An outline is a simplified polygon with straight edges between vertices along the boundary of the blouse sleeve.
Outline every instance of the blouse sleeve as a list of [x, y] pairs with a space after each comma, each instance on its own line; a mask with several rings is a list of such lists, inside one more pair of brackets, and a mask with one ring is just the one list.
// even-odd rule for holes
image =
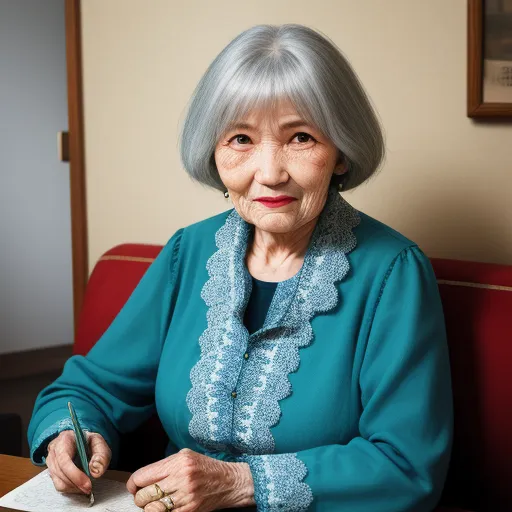
[[430, 262], [417, 246], [403, 250], [393, 261], [382, 284], [380, 298], [376, 307], [359, 379], [361, 392], [362, 412], [359, 423], [359, 435], [345, 445], [340, 444], [321, 446], [295, 453], [241, 456], [236, 460], [247, 462], [251, 469], [255, 486], [255, 499], [258, 511], [300, 511], [305, 510], [326, 511], [335, 510], [355, 512], [374, 510], [381, 512], [420, 512], [433, 510], [440, 496], [446, 475], [451, 450], [453, 417], [450, 369], [443, 313], [436, 280]]
[[44, 465], [48, 443], [62, 431], [72, 428], [67, 405], [68, 400], [72, 402], [84, 429], [100, 433], [105, 439], [113, 453], [112, 464], [117, 460], [118, 434], [133, 430], [155, 412], [154, 398], [155, 380], [161, 352], [172, 314], [172, 301], [178, 254], [183, 228], [180, 228], [170, 239], [150, 266], [125, 304], [106, 331], [86, 356], [74, 355], [67, 361], [60, 376], [37, 395], [28, 431], [31, 461], [37, 465]]

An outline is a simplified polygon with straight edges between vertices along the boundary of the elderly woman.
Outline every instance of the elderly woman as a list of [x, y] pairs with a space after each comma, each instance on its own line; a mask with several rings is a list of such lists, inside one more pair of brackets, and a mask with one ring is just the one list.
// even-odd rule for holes
[[333, 43], [309, 27], [258, 25], [240, 34], [217, 56], [196, 87], [181, 134], [181, 156], [185, 169], [195, 180], [219, 190], [232, 200], [234, 208], [175, 231], [114, 321], [87, 356], [72, 356], [60, 377], [38, 395], [28, 433], [33, 463], [47, 464], [58, 491], [89, 493], [92, 482], [72, 463], [75, 447], [66, 405], [71, 399], [87, 432], [93, 456], [89, 467], [94, 478], [101, 476], [118, 451], [118, 434], [133, 430], [156, 411], [170, 439], [164, 458], [135, 472], [126, 483], [138, 506], [149, 512], [172, 510], [186, 512], [256, 506], [258, 511], [430, 511], [439, 500], [448, 466], [452, 438], [452, 404], [448, 354], [442, 310], [436, 280], [428, 260], [417, 245], [389, 227], [350, 206], [338, 193], [358, 186], [374, 173], [383, 159], [383, 137], [374, 111], [354, 71]]

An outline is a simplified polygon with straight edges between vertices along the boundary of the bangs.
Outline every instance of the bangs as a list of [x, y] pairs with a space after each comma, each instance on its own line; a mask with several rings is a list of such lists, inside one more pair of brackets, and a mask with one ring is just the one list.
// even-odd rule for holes
[[269, 115], [276, 111], [280, 102], [287, 101], [292, 104], [300, 117], [307, 123], [322, 131], [318, 126], [322, 124], [317, 113], [320, 109], [318, 104], [315, 100], [314, 88], [307, 85], [299, 89], [298, 84], [309, 83], [296, 76], [304, 73], [292, 62], [288, 63], [283, 59], [279, 62], [270, 58], [264, 62], [256, 62], [251, 67], [250, 63], [240, 69], [230, 82], [222, 97], [223, 101], [218, 104], [215, 118], [219, 120], [215, 130], [215, 140], [219, 140], [232, 126], [241, 122], [248, 117], [253, 110], [260, 109]]

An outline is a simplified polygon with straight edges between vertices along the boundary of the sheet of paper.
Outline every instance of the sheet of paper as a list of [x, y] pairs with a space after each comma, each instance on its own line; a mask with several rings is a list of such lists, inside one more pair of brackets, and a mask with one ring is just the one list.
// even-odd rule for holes
[[[0, 506], [28, 512], [74, 512], [83, 511], [89, 508], [89, 498], [85, 495], [65, 494], [57, 491], [50, 477], [48, 468], [35, 477], [13, 490], [0, 499]], [[127, 490], [124, 483], [102, 478], [94, 482], [94, 488], [95, 504], [90, 508], [90, 512], [142, 512], [134, 503], [133, 497]]]

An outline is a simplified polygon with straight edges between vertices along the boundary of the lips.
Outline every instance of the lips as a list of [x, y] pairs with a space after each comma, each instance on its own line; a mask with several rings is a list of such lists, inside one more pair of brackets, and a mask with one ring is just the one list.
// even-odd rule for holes
[[294, 197], [286, 196], [278, 196], [274, 198], [268, 197], [262, 197], [255, 200], [266, 206], [271, 208], [275, 208], [286, 205], [296, 200]]
[[295, 199], [294, 197], [285, 195], [281, 195], [279, 196], [273, 197], [263, 196], [259, 198], [256, 199], [256, 201], [273, 202], [290, 201]]

